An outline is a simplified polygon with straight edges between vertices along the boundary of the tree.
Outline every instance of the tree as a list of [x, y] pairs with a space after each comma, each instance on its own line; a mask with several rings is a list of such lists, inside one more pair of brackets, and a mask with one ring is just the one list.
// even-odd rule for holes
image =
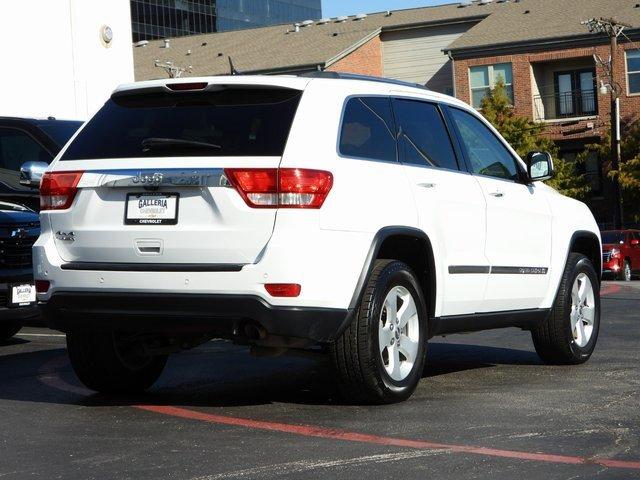
[[583, 161], [590, 152], [596, 153], [600, 158], [606, 159], [603, 164], [604, 170], [609, 179], [618, 179], [621, 189], [623, 209], [623, 215], [625, 223], [632, 222], [640, 222], [640, 118], [626, 121], [622, 126], [621, 159], [618, 171], [611, 169], [611, 134], [609, 130], [599, 143], [588, 145], [586, 149], [578, 158]]
[[559, 158], [554, 158], [555, 176], [546, 182], [550, 186], [564, 195], [582, 201], [586, 199], [591, 191], [591, 186], [587, 177], [583, 174], [576, 172], [576, 163], [581, 162], [578, 159], [574, 162], [565, 161]]
[[[496, 85], [482, 101], [481, 110], [486, 119], [490, 121], [523, 159], [531, 151], [548, 151], [557, 159], [558, 148], [553, 141], [544, 136], [545, 125], [535, 122], [527, 117], [519, 116], [515, 114], [503, 80], [499, 79]], [[581, 200], [587, 197], [591, 189], [588, 179], [576, 171], [576, 165], [572, 162], [566, 162], [559, 159], [555, 160], [556, 176], [547, 183], [553, 188], [565, 195]]]
[[553, 142], [542, 135], [545, 128], [543, 124], [537, 123], [527, 117], [515, 115], [503, 80], [500, 78], [498, 82], [488, 95], [484, 98], [481, 104], [481, 110], [486, 119], [495, 127], [518, 153], [524, 159], [529, 152], [536, 151], [548, 151], [553, 154], [557, 153], [557, 148]]

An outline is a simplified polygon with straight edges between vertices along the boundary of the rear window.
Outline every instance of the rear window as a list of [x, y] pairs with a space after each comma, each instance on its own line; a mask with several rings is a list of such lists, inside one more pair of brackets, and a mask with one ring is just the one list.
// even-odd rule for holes
[[93, 117], [68, 148], [60, 160], [78, 160], [107, 158], [225, 156], [279, 156], [283, 154], [287, 139], [302, 92], [289, 89], [232, 88], [213, 92], [192, 92], [170, 93], [161, 92], [114, 97]]

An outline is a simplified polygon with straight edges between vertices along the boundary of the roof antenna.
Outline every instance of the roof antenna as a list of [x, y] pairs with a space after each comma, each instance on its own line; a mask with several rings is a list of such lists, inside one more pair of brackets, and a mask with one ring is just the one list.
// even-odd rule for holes
[[231, 56], [229, 56], [228, 59], [229, 60], [230, 74], [234, 76], [236, 75], [240, 75], [240, 72], [235, 69]]

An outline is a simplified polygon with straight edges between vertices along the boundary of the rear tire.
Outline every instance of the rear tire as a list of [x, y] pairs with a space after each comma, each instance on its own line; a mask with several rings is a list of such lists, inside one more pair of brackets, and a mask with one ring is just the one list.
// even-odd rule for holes
[[532, 331], [533, 342], [537, 353], [546, 362], [552, 364], [580, 364], [585, 362], [589, 359], [595, 348], [598, 336], [600, 323], [600, 285], [596, 273], [590, 260], [582, 254], [571, 253], [568, 259], [555, 302], [548, 318]]
[[90, 389], [98, 392], [109, 393], [139, 393], [151, 387], [157, 380], [165, 367], [167, 356], [151, 356], [142, 354], [134, 349], [124, 347], [120, 335], [114, 332], [104, 332], [79, 330], [67, 333], [67, 348], [73, 369], [83, 384]]
[[421, 379], [426, 355], [427, 331], [427, 311], [422, 290], [414, 273], [405, 263], [392, 260], [376, 260], [372, 274], [366, 286], [362, 300], [348, 327], [330, 346], [331, 356], [339, 377], [339, 382], [343, 396], [348, 402], [382, 404], [402, 401], [411, 396]]
[[17, 334], [21, 330], [22, 326], [10, 323], [8, 324], [4, 324], [0, 325], [0, 341], [3, 342], [8, 340]]

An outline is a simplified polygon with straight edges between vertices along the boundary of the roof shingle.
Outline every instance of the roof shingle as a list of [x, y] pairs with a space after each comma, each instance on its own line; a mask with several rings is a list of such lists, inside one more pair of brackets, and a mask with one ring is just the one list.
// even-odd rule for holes
[[454, 51], [464, 49], [566, 38], [589, 35], [588, 28], [580, 23], [591, 18], [612, 17], [619, 21], [627, 23], [635, 27], [640, 27], [640, 8], [636, 8], [637, 0], [573, 0], [569, 1], [553, 0], [520, 0], [509, 4], [507, 8], [498, 9], [493, 14], [476, 25], [449, 46], [448, 50]]
[[167, 73], [154, 65], [155, 60], [162, 62], [169, 61], [180, 67], [194, 66], [189, 76], [219, 75], [229, 73], [228, 57], [232, 57], [235, 68], [242, 72], [254, 72], [284, 70], [292, 70], [302, 67], [324, 66], [339, 58], [384, 29], [408, 28], [412, 26], [464, 21], [480, 20], [500, 9], [505, 8], [507, 4], [494, 3], [483, 5], [476, 3], [464, 8], [457, 4], [392, 11], [390, 16], [385, 12], [372, 14], [361, 20], [355, 20], [353, 16], [339, 23], [334, 20], [321, 26], [317, 22], [307, 27], [301, 27], [299, 32], [294, 32], [293, 25], [289, 24], [242, 30], [190, 36], [171, 39], [169, 49], [163, 48], [164, 40], [152, 41], [146, 46], [134, 48], [134, 56], [136, 80], [165, 78]]

